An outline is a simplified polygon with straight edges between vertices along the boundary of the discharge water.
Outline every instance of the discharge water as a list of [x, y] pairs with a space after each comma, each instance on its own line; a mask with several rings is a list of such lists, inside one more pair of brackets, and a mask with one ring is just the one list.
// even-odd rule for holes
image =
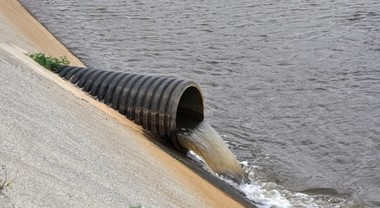
[[[183, 119], [179, 121], [176, 133], [179, 144], [184, 148], [188, 150], [191, 158], [205, 163], [209, 170], [218, 177], [242, 192], [249, 199], [256, 205], [262, 208], [271, 208], [275, 207], [279, 208], [294, 207], [359, 207], [354, 202], [338, 197], [323, 196], [319, 195], [315, 196], [310, 196], [306, 194], [292, 192], [272, 182], [261, 182], [254, 176], [254, 170], [245, 163], [239, 163], [234, 155], [229, 149], [224, 141], [211, 125], [204, 121], [200, 122], [194, 121], [190, 119]], [[332, 191], [327, 189], [318, 191], [325, 194]]]
[[219, 135], [208, 123], [204, 122], [188, 122], [190, 121], [183, 122], [178, 124], [176, 135], [180, 145], [186, 149], [191, 150], [201, 157], [207, 165], [212, 171], [225, 177], [230, 178], [238, 183], [242, 182], [246, 179], [247, 175], [241, 167], [235, 156], [228, 148], [223, 140]]
[[249, 182], [241, 184], [229, 182], [260, 206], [299, 207], [380, 207], [380, 64], [380, 0], [294, 0], [290, 1], [280, 0], [207, 0], [176, 1], [166, 0], [98, 0], [88, 1], [66, 0], [20, 0], [24, 5], [57, 37], [91, 68], [125, 71], [133, 73], [159, 75], [172, 75], [196, 81], [202, 88], [205, 101], [205, 118], [221, 136], [248, 174]]

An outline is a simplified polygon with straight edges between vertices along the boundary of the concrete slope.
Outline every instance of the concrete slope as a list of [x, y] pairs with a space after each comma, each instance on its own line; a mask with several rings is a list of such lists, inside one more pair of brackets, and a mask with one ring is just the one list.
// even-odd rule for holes
[[43, 52], [50, 55], [55, 56], [66, 56], [72, 65], [79, 66], [84, 66], [82, 62], [78, 59], [68, 50], [44, 27], [34, 18], [30, 15], [28, 11], [16, 0], [0, 0], [0, 15], [2, 23], [8, 27], [2, 27], [1, 32], [6, 35], [0, 39], [9, 43], [14, 43], [20, 46], [21, 45], [25, 46], [28, 45], [27, 49], [30, 49], [30, 52]]

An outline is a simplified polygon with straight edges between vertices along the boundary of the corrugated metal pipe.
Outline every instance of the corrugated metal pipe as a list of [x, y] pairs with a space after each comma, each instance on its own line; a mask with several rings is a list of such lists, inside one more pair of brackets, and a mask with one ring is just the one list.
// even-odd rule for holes
[[133, 74], [122, 72], [92, 69], [80, 67], [64, 66], [56, 72], [65, 79], [71, 82], [109, 106], [118, 111], [129, 119], [142, 126], [153, 134], [162, 137], [171, 138], [173, 145], [182, 151], [175, 138], [175, 130], [178, 122], [183, 118], [189, 118], [201, 122], [204, 118], [204, 110], [202, 93], [199, 86], [194, 82], [166, 76], [153, 76]]

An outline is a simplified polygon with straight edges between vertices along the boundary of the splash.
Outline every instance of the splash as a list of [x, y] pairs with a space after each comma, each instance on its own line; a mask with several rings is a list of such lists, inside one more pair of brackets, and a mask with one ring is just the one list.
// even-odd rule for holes
[[248, 174], [248, 182], [238, 184], [233, 181], [222, 178], [220, 179], [222, 180], [239, 190], [250, 200], [259, 208], [329, 208], [340, 208], [344, 207], [351, 208], [361, 208], [362, 206], [351, 200], [336, 196], [331, 196], [324, 194], [309, 195], [305, 193], [295, 192], [289, 190], [284, 187], [273, 182], [265, 182], [260, 180], [255, 174], [256, 171], [259, 171], [260, 167], [255, 166], [251, 166], [246, 162], [241, 162], [243, 168]]
[[246, 173], [241, 167], [234, 154], [228, 148], [223, 140], [219, 135], [209, 124], [205, 122], [196, 123], [190, 122], [182, 123], [183, 125], [177, 129], [177, 138], [180, 145], [185, 148], [194, 152], [202, 158], [202, 159], [212, 171], [218, 174], [231, 179], [236, 182], [240, 182], [244, 181], [247, 177]]
[[331, 208], [346, 207], [355, 208], [360, 207], [354, 202], [343, 198], [324, 195], [308, 195], [304, 193], [293, 192], [273, 182], [263, 182], [255, 176], [254, 172], [257, 171], [255, 166], [249, 166], [247, 162], [243, 162], [239, 163], [234, 154], [229, 149], [224, 141], [214, 129], [207, 122], [194, 122], [188, 120], [180, 123], [176, 131], [178, 143], [187, 150], [190, 150], [190, 155], [196, 159], [203, 161], [209, 168], [213, 172], [222, 180], [239, 190], [259, 208], [270, 208], [274, 207], [281, 208], [299, 207], [306, 208]]
[[338, 208], [343, 207], [356, 208], [360, 206], [353, 201], [334, 196], [323, 195], [309, 195], [305, 193], [293, 192], [273, 182], [264, 182], [255, 176], [255, 172], [260, 168], [255, 166], [251, 166], [246, 162], [239, 163], [234, 154], [229, 149], [220, 135], [206, 122], [195, 122], [191, 120], [184, 120], [179, 123], [176, 131], [178, 143], [184, 148], [190, 151], [190, 156], [205, 163], [212, 172], [216, 173], [219, 178], [243, 193], [247, 199], [251, 200], [253, 204], [260, 208], [288, 208], [292, 207], [309, 208]]

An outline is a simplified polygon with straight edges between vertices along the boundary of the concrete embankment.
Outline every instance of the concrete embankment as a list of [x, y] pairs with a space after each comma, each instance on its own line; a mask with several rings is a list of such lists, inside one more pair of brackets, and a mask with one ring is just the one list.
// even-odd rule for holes
[[76, 58], [22, 7], [17, 0], [0, 0], [0, 120], [0, 180], [12, 181], [9, 185], [0, 189], [0, 207], [127, 207], [140, 204], [144, 207], [242, 207], [242, 205], [192, 171], [187, 167], [152, 143], [142, 129], [106, 106], [96, 101], [57, 76], [45, 70], [22, 53], [26, 52], [41, 52], [51, 55], [68, 57], [73, 65], [82, 66], [83, 64]]

